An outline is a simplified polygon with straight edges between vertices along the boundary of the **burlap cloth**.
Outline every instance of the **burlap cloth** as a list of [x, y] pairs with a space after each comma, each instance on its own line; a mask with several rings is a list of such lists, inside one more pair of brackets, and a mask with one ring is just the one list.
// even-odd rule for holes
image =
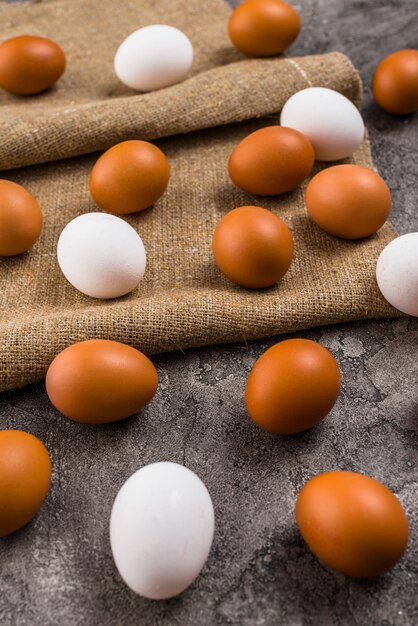
[[[240, 139], [258, 127], [277, 120], [277, 114], [290, 94], [308, 86], [326, 86], [338, 90], [359, 105], [361, 94], [360, 77], [347, 58], [338, 53], [292, 59], [246, 60], [232, 48], [225, 32], [229, 10], [222, 0], [125, 0], [117, 2], [113, 0], [50, 0], [28, 6], [0, 5], [1, 41], [17, 34], [39, 34], [56, 40], [67, 53], [68, 69], [55, 88], [40, 96], [19, 99], [2, 92], [0, 96], [0, 168], [7, 171], [1, 176], [23, 184], [37, 197], [45, 216], [42, 237], [28, 254], [0, 260], [1, 315], [0, 320], [0, 390], [20, 386], [42, 377], [54, 356], [72, 342], [94, 337], [113, 338], [151, 353], [207, 344], [245, 340], [333, 322], [397, 315], [379, 294], [374, 275], [376, 258], [395, 232], [388, 223], [375, 236], [359, 242], [342, 241], [326, 235], [309, 220], [304, 209], [304, 187], [278, 198], [255, 198], [236, 189], [228, 177], [226, 166], [229, 154]], [[89, 195], [88, 176], [97, 154], [67, 158], [99, 150], [129, 138], [152, 139], [173, 136], [157, 142], [169, 158], [172, 172], [168, 191], [153, 208], [125, 219], [141, 233], [148, 255], [148, 268], [141, 284], [131, 295], [112, 301], [96, 301], [76, 291], [63, 277], [56, 261], [56, 242], [65, 224], [80, 213], [97, 210]], [[275, 288], [251, 292], [231, 284], [218, 271], [211, 255], [211, 238], [216, 223], [229, 210], [244, 203], [268, 207], [284, 219], [294, 235], [296, 255], [290, 271]], [[113, 72], [113, 55], [119, 43], [134, 29], [150, 23], [170, 23], [187, 32], [196, 50], [192, 77], [180, 85], [141, 96], [120, 85]], [[371, 166], [370, 150], [367, 140], [350, 161]], [[269, 119], [231, 124], [265, 116]]]

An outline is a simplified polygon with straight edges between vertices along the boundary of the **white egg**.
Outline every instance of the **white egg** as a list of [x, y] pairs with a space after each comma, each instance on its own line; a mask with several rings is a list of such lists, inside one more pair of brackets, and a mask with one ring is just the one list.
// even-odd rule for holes
[[397, 237], [383, 249], [378, 259], [376, 269], [376, 277], [379, 288], [385, 299], [393, 306], [404, 313], [418, 317], [418, 231]]
[[146, 252], [140, 236], [127, 222], [113, 215], [102, 213], [87, 213], [77, 217], [66, 225], [59, 238], [57, 248], [57, 257], [59, 265], [66, 279], [77, 289], [88, 296], [104, 299], [120, 297], [132, 291], [139, 283], [144, 274], [146, 266]]
[[138, 91], [150, 91], [160, 89], [174, 84], [184, 80], [189, 72], [193, 62], [193, 47], [187, 36], [180, 30], [172, 26], [156, 24], [144, 27], [134, 32], [125, 39], [117, 50], [114, 61], [115, 72], [120, 81], [129, 87]]
[[135, 592], [149, 599], [167, 599], [179, 594], [192, 584], [204, 566], [212, 545], [214, 530], [214, 511], [210, 496], [203, 482], [190, 470], [183, 466], [169, 462], [160, 462], [148, 465], [135, 472], [124, 484], [115, 499], [110, 518], [110, 537], [112, 553], [118, 570], [125, 583]]
[[280, 121], [281, 125], [299, 130], [309, 138], [315, 150], [315, 159], [323, 161], [334, 161], [348, 157], [359, 147], [363, 140], [365, 131], [363, 119], [355, 105], [347, 98], [338, 92], [327, 88], [314, 87], [302, 90], [293, 95], [286, 103], [282, 109]]

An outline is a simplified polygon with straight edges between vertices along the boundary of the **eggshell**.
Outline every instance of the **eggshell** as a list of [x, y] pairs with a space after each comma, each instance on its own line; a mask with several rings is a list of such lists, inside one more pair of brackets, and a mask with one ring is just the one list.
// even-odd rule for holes
[[321, 474], [308, 481], [302, 489], [296, 503], [296, 519], [302, 535], [312, 552], [326, 565], [338, 572], [353, 577], [372, 577], [382, 575], [392, 568], [401, 558], [406, 548], [408, 539], [408, 523], [403, 507], [395, 496], [384, 486], [376, 480], [361, 474], [344, 471], [335, 471]]
[[378, 259], [376, 269], [376, 277], [379, 288], [385, 299], [393, 306], [404, 313], [418, 317], [418, 232], [403, 235], [391, 241], [383, 250]]
[[340, 369], [333, 355], [321, 345], [313, 341], [305, 339], [289, 339], [272, 346], [257, 360], [251, 371], [247, 381], [245, 396], [248, 413], [257, 425], [273, 434], [288, 435], [299, 433], [316, 425], [330, 412], [340, 394]]
[[327, 161], [339, 160], [349, 156], [360, 146], [363, 140], [365, 130], [363, 120], [358, 110], [350, 100], [338, 92], [327, 88], [313, 87], [302, 90], [291, 96], [282, 109], [280, 120], [281, 125], [293, 128], [304, 134], [312, 142], [316, 160]]
[[48, 451], [38, 438], [28, 433], [17, 430], [1, 430], [0, 435], [0, 536], [5, 536], [21, 528], [33, 518], [42, 506], [49, 489], [51, 477], [51, 464]]
[[344, 164], [327, 168], [313, 177], [306, 190], [306, 204], [307, 210], [312, 219], [324, 230], [331, 235], [348, 239], [356, 239], [369, 236], [377, 231], [387, 220], [391, 206], [391, 196], [389, 188], [383, 179], [374, 171], [365, 167], [349, 164]]
[[115, 72], [120, 81], [132, 89], [145, 92], [160, 89], [182, 81], [187, 77], [193, 62], [193, 47], [188, 37], [180, 30], [172, 26], [159, 24], [147, 26], [135, 31], [124, 40], [117, 50], [114, 61]]
[[179, 594], [192, 584], [202, 569], [209, 554], [214, 534], [214, 511], [210, 496], [204, 484], [192, 471], [178, 464], [167, 462], [160, 462], [145, 466], [133, 474], [120, 489], [112, 509], [110, 523], [110, 535], [111, 547], [116, 566], [125, 583], [135, 592], [147, 598], [157, 600], [170, 598]]
[[144, 354], [130, 346], [112, 340], [94, 339], [76, 343], [68, 347], [55, 357], [48, 369], [46, 377], [46, 391], [51, 402], [61, 413], [75, 421], [94, 424], [113, 422], [130, 416], [137, 412], [150, 402], [156, 391], [158, 383], [158, 376], [154, 365]]
[[13, 256], [25, 252], [31, 248], [40, 236], [43, 222], [42, 211], [34, 197], [23, 187], [11, 181], [5, 180], [0, 180], [0, 256]]
[[381, 108], [390, 113], [403, 115], [415, 113], [418, 109], [418, 50], [410, 49], [400, 50], [388, 56], [380, 62], [373, 77], [372, 86], [373, 95]]
[[278, 126], [270, 126], [258, 130], [245, 137], [234, 150], [229, 158], [228, 167], [229, 174], [233, 182], [241, 189], [249, 193], [263, 195], [274, 195], [286, 193], [296, 188], [308, 176], [312, 169], [314, 161], [314, 152], [311, 144], [305, 136], [295, 130]]
[[215, 261], [220, 270], [233, 282], [241, 286], [251, 288], [261, 288], [271, 286], [283, 277], [290, 266], [293, 256], [293, 240], [289, 230], [286, 225], [280, 218], [270, 211], [261, 207], [251, 206], [244, 206], [235, 209], [224, 216], [218, 224], [214, 232], [212, 246]]
[[231, 40], [235, 47], [248, 56], [263, 56], [278, 55], [289, 47], [299, 34], [301, 27], [301, 22], [298, 12], [291, 6], [282, 0], [246, 0], [233, 11], [228, 24], [228, 32]]
[[148, 142], [136, 140], [132, 140], [117, 144], [105, 152], [94, 165], [90, 177], [90, 191], [95, 202], [104, 210], [117, 214], [126, 214], [140, 211], [154, 204], [165, 191], [169, 180], [169, 163], [163, 152], [156, 146]]
[[141, 239], [137, 232], [125, 221], [112, 215], [100, 213], [87, 213], [77, 217], [66, 225], [59, 238], [57, 248], [57, 257], [59, 265], [66, 279], [77, 289], [90, 297], [106, 299], [119, 297], [132, 291], [139, 283], [144, 274], [146, 266], [146, 253]]
[[14, 95], [33, 95], [44, 91], [53, 85], [63, 74], [66, 64], [66, 60], [63, 50], [54, 42], [43, 37], [26, 35], [12, 38], [7, 40], [0, 45], [0, 87]]

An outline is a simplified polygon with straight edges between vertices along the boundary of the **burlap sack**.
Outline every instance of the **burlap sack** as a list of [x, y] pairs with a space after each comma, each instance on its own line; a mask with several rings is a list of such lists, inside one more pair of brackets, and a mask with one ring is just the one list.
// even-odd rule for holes
[[[0, 322], [0, 390], [15, 387], [40, 379], [54, 356], [70, 343], [92, 337], [113, 338], [150, 353], [220, 342], [241, 341], [332, 322], [397, 315], [379, 294], [374, 276], [377, 255], [395, 233], [388, 223], [373, 237], [357, 242], [342, 241], [326, 235], [308, 219], [304, 206], [304, 187], [278, 198], [256, 198], [237, 190], [227, 176], [226, 162], [233, 148], [247, 133], [274, 120], [284, 101], [293, 93], [311, 84], [335, 88], [359, 104], [361, 92], [360, 78], [348, 59], [339, 53], [294, 59], [244, 60], [231, 47], [224, 30], [229, 10], [221, 0], [207, 0], [202, 11], [201, 0], [126, 0], [116, 3], [111, 0], [73, 0], [69, 2], [51, 0], [27, 7], [0, 6], [1, 39], [20, 33], [38, 33], [58, 40], [68, 55], [68, 70], [55, 89], [38, 97], [21, 99], [1, 94], [0, 161], [2, 170], [38, 162], [45, 164], [7, 171], [3, 176], [26, 186], [43, 207], [45, 222], [42, 236], [31, 251], [21, 256], [0, 260], [1, 317]], [[132, 294], [113, 301], [96, 301], [76, 291], [63, 277], [56, 261], [56, 242], [67, 221], [82, 213], [97, 210], [88, 192], [88, 175], [98, 154], [63, 159], [104, 148], [127, 138], [154, 138], [177, 134], [157, 142], [169, 158], [172, 172], [168, 191], [154, 207], [125, 219], [141, 233], [148, 255], [148, 268], [141, 284]], [[290, 271], [276, 287], [254, 292], [232, 285], [218, 272], [211, 254], [211, 238], [216, 223], [228, 210], [243, 204], [259, 204], [276, 212], [286, 221], [295, 238], [296, 255]], [[170, 23], [183, 29], [191, 38], [197, 51], [193, 77], [179, 85], [147, 95], [137, 95], [121, 86], [113, 74], [112, 58], [119, 42], [136, 27], [155, 22]], [[368, 140], [350, 161], [372, 166]], [[231, 123], [267, 115], [268, 120]]]

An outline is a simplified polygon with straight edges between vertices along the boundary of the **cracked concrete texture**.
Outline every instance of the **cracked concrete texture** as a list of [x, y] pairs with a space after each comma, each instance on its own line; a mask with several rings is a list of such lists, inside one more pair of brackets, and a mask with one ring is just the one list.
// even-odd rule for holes
[[[246, 415], [243, 396], [246, 379], [254, 361], [278, 338], [250, 343], [193, 350], [154, 358], [161, 379], [156, 398], [142, 413], [120, 423], [101, 427], [89, 427], [70, 422], [52, 409], [42, 383], [0, 396], [0, 428], [19, 428], [39, 436], [50, 450], [53, 464], [53, 478], [50, 493], [39, 515], [26, 528], [0, 541], [0, 626], [71, 625], [131, 626], [236, 624], [241, 626], [312, 625], [412, 626], [418, 623], [418, 478], [417, 474], [418, 412], [418, 319], [406, 318], [313, 329], [296, 335], [319, 341], [333, 352], [342, 368], [343, 390], [334, 410], [321, 425], [297, 437], [279, 438], [260, 431]], [[213, 498], [216, 515], [216, 536], [207, 565], [193, 586], [181, 596], [167, 602], [150, 602], [132, 594], [119, 578], [110, 553], [108, 523], [114, 497], [126, 478], [143, 464], [165, 459], [184, 464], [203, 478]], [[348, 3], [341, 0], [299, 0], [293, 4], [301, 11], [305, 30], [291, 52], [302, 54], [338, 49], [346, 52], [360, 69], [365, 83], [364, 114], [370, 131], [376, 166], [393, 189], [393, 222], [400, 232], [418, 230], [416, 172], [418, 157], [418, 117], [393, 118], [379, 111], [372, 102], [369, 85], [376, 61], [397, 48], [416, 45], [417, 0], [359, 0]], [[294, 501], [304, 482], [317, 473], [337, 468], [360, 471], [379, 479], [397, 494], [407, 511], [412, 533], [405, 557], [388, 575], [375, 580], [353, 580], [334, 574], [319, 564], [303, 543], [294, 524]]]
[[[41, 437], [51, 452], [54, 470], [51, 491], [41, 513], [24, 529], [0, 542], [1, 574], [0, 624], [195, 624], [370, 624], [415, 624], [418, 618], [416, 591], [418, 576], [417, 444], [418, 426], [416, 396], [418, 332], [417, 320], [405, 319], [375, 323], [361, 323], [311, 330], [301, 334], [330, 348], [340, 363], [343, 376], [343, 390], [334, 410], [322, 424], [301, 436], [279, 438], [260, 431], [246, 415], [243, 397], [246, 378], [255, 359], [276, 340], [198, 350], [155, 358], [161, 381], [155, 400], [139, 415], [120, 423], [97, 428], [72, 423], [52, 409], [41, 384], [5, 394], [0, 398], [0, 413], [3, 427], [21, 428]], [[158, 460], [169, 460], [185, 464], [202, 478], [212, 495], [216, 513], [216, 536], [208, 563], [195, 584], [182, 597], [161, 603], [147, 601], [134, 595], [124, 585], [115, 570], [109, 548], [108, 521], [115, 494], [126, 478], [141, 465]], [[407, 510], [411, 526], [410, 546], [403, 560], [391, 573], [375, 581], [355, 581], [332, 573], [321, 566], [302, 542], [294, 523], [294, 501], [304, 482], [317, 473], [338, 468], [360, 471], [378, 478], [398, 495]]]

